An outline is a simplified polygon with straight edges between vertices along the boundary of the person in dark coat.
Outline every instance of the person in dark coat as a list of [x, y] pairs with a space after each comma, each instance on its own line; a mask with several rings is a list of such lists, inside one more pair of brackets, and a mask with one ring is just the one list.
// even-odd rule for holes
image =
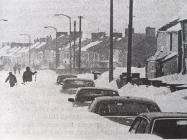
[[9, 76], [6, 78], [5, 82], [8, 82], [9, 80], [10, 87], [14, 87], [17, 82], [16, 76], [11, 73], [13, 72], [9, 72]]
[[38, 72], [34, 71], [36, 72], [31, 72], [30, 67], [26, 67], [26, 71], [24, 72], [22, 77], [23, 79], [23, 83], [27, 82], [31, 82], [32, 80], [32, 75], [36, 74]]

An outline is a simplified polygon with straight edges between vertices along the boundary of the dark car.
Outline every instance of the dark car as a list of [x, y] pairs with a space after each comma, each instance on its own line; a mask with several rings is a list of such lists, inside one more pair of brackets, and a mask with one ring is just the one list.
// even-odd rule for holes
[[75, 98], [68, 98], [68, 101], [73, 102], [73, 105], [80, 106], [86, 106], [90, 105], [93, 100], [97, 97], [106, 96], [119, 96], [119, 95], [118, 91], [111, 89], [107, 88], [103, 88], [89, 87], [82, 87], [84, 88], [79, 88], [76, 93]]
[[78, 76], [74, 75], [68, 74], [64, 74], [62, 75], [58, 75], [56, 83], [59, 85], [62, 85], [63, 84], [63, 80], [67, 78], [76, 78]]
[[130, 126], [137, 115], [144, 112], [159, 112], [161, 111], [157, 104], [153, 101], [145, 98], [135, 97], [123, 96], [125, 97], [101, 97], [95, 98], [95, 99], [91, 105], [90, 104], [89, 111], [90, 111], [105, 117], [113, 121], [117, 122], [121, 124], [128, 125]]
[[144, 113], [139, 115], [133, 122], [129, 130], [129, 132], [138, 134], [140, 133], [153, 134], [161, 137], [165, 139], [187, 139], [187, 113], [176, 113], [172, 112], [172, 113], [161, 112], [159, 113]]
[[68, 78], [64, 79], [62, 87], [62, 92], [64, 93], [75, 94], [78, 88], [83, 87], [95, 87], [95, 84], [93, 80], [80, 78]]

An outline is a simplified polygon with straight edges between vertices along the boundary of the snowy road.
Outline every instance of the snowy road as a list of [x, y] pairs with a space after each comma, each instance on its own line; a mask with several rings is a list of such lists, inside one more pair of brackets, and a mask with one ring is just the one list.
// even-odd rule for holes
[[24, 85], [21, 84], [21, 75], [16, 75], [18, 79], [18, 86], [11, 88], [9, 87], [8, 83], [3, 83], [6, 77], [8, 72], [0, 72], [0, 86], [1, 90], [0, 95], [0, 132], [1, 138], [11, 137], [15, 138], [24, 137], [23, 139], [27, 138], [35, 138], [44, 139], [48, 138], [55, 139], [68, 137], [74, 137], [81, 136], [81, 139], [86, 137], [99, 138], [103, 137], [107, 135], [123, 135], [127, 132], [128, 128], [119, 124], [114, 123], [97, 115], [90, 113], [84, 108], [78, 108], [72, 107], [71, 103], [67, 102], [67, 98], [71, 95], [64, 94], [60, 92], [61, 86], [57, 86], [55, 83], [56, 79], [56, 74], [51, 71], [39, 71], [37, 75], [37, 80], [30, 84]]

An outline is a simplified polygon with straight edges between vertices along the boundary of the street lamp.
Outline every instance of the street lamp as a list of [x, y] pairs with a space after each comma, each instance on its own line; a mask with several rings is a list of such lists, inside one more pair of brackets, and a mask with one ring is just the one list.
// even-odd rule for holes
[[[56, 14], [53, 16], [63, 16], [68, 18], [69, 20], [69, 28], [70, 40], [71, 38], [71, 17], [65, 14]], [[69, 43], [70, 47], [70, 61], [69, 59], [70, 63], [70, 70], [72, 68], [71, 59], [72, 58], [71, 51], [71, 39]]]
[[31, 55], [30, 57], [30, 52], [31, 40], [31, 35], [29, 34], [19, 34], [22, 36], [27, 36], [29, 41], [29, 65], [30, 67]]
[[57, 45], [57, 28], [56, 28], [52, 26], [46, 26], [43, 28], [51, 28], [55, 30], [55, 46], [56, 60], [56, 68], [57, 68], [59, 63], [59, 59], [58, 54], [59, 56], [59, 51]]

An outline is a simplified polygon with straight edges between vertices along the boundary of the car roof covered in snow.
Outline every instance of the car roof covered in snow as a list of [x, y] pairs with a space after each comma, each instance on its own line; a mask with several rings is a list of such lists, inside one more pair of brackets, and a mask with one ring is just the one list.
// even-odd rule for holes
[[92, 90], [96, 89], [94, 90], [110, 90], [118, 92], [117, 90], [109, 88], [95, 87], [80, 87], [78, 90], [88, 89]]
[[64, 80], [64, 81], [71, 80], [77, 80], [90, 81], [94, 81], [92, 79], [80, 78], [67, 78], [65, 79]]
[[154, 120], [160, 118], [186, 118], [187, 120], [187, 113], [179, 112], [152, 112], [150, 113], [143, 113], [138, 116], [140, 116], [146, 118], [151, 121], [152, 120]]
[[76, 78], [76, 75], [72, 74], [60, 74], [57, 76], [61, 77], [66, 76], [75, 76]]
[[125, 96], [117, 96], [113, 97], [109, 96], [102, 96], [104, 97], [99, 97], [95, 98], [96, 103], [97, 102], [101, 102], [106, 101], [107, 102], [108, 101], [112, 102], [110, 101], [126, 101], [126, 100], [139, 102], [142, 103], [156, 104], [157, 106], [156, 102], [155, 102], [152, 100], [145, 98], [139, 97]]

